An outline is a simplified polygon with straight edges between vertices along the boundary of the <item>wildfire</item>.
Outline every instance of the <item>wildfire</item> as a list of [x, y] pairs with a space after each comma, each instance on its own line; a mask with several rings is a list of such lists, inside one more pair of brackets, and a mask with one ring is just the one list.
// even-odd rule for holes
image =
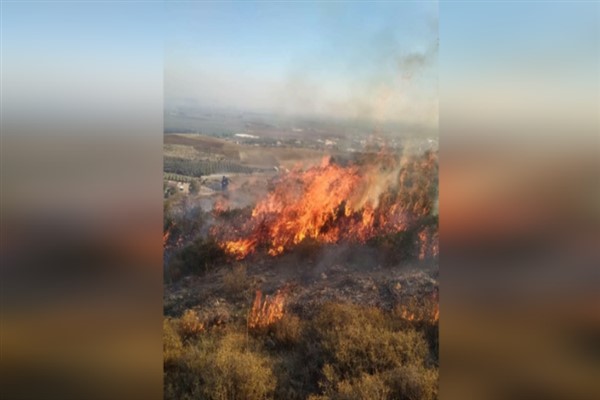
[[230, 210], [229, 204], [229, 201], [225, 198], [224, 197], [220, 197], [214, 202], [213, 209], [213, 213], [218, 216]]
[[437, 157], [431, 152], [422, 159], [407, 159], [381, 153], [376, 159], [365, 163], [340, 166], [326, 157], [320, 165], [304, 171], [297, 169], [284, 175], [268, 196], [256, 205], [248, 222], [239, 229], [233, 230], [237, 236], [224, 241], [220, 244], [226, 252], [238, 259], [243, 259], [260, 245], [266, 247], [268, 254], [275, 256], [307, 239], [312, 239], [322, 243], [336, 243], [342, 240], [362, 243], [378, 234], [399, 232], [408, 228], [415, 220], [430, 213], [433, 206], [433, 193], [436, 189], [437, 169]]
[[284, 306], [285, 296], [283, 292], [279, 291], [273, 296], [266, 295], [263, 300], [262, 291], [257, 290], [253, 304], [248, 316], [248, 328], [255, 329], [265, 328], [276, 322], [282, 318], [284, 314], [283, 309]]
[[412, 306], [408, 306], [404, 305], [398, 308], [397, 313], [401, 318], [407, 321], [436, 323], [439, 319], [439, 303], [434, 303], [429, 308], [421, 309], [417, 309]]
[[439, 252], [439, 236], [437, 231], [435, 231], [431, 228], [425, 228], [418, 232], [419, 246], [419, 254], [418, 258], [421, 261], [434, 257], [438, 256]]
[[432, 296], [420, 300], [413, 298], [402, 304], [397, 305], [394, 312], [401, 318], [407, 321], [416, 322], [426, 322], [434, 324], [439, 320], [439, 299], [437, 291], [432, 294]]
[[167, 243], [170, 235], [170, 230], [166, 230], [168, 231], [164, 232], [163, 237], [163, 247], [166, 246]]
[[246, 257], [253, 250], [256, 245], [256, 241], [253, 239], [241, 239], [239, 240], [226, 242], [222, 248], [229, 254], [233, 256], [237, 259], [240, 260]]

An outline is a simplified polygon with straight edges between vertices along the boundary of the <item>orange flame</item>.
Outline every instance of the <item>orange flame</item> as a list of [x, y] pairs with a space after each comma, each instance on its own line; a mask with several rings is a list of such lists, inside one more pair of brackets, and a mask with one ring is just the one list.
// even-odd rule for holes
[[168, 231], [164, 232], [163, 237], [163, 247], [166, 246], [167, 243], [170, 235], [170, 230], [166, 230]]
[[229, 201], [225, 198], [221, 197], [216, 200], [215, 201], [213, 205], [213, 210], [212, 210], [214, 215], [220, 215], [228, 211], [229, 211], [230, 207], [229, 206]]
[[244, 258], [249, 254], [254, 251], [256, 241], [252, 239], [239, 239], [241, 240], [225, 242], [223, 248], [228, 254], [232, 255], [235, 259], [240, 260]]
[[418, 232], [419, 246], [419, 255], [418, 257], [420, 261], [433, 258], [439, 256], [439, 237], [438, 232], [430, 229], [425, 228]]
[[406, 305], [400, 306], [397, 312], [400, 317], [401, 318], [407, 321], [414, 322], [428, 322], [434, 324], [439, 320], [439, 303], [435, 303], [423, 308], [416, 308], [412, 305], [408, 306]]
[[255, 329], [266, 328], [282, 318], [284, 314], [283, 308], [284, 306], [285, 296], [282, 291], [279, 291], [273, 296], [266, 295], [263, 301], [261, 290], [257, 290], [253, 304], [248, 316], [248, 328]]
[[326, 157], [321, 164], [305, 171], [295, 170], [285, 175], [265, 199], [259, 202], [254, 209], [250, 220], [243, 228], [234, 232], [246, 232], [243, 238], [235, 238], [221, 243], [222, 248], [237, 259], [242, 259], [255, 250], [257, 246], [264, 245], [270, 255], [275, 256], [307, 239], [312, 239], [322, 243], [336, 243], [342, 240], [362, 243], [378, 234], [394, 233], [404, 230], [417, 219], [430, 213], [433, 207], [432, 193], [437, 177], [437, 156], [430, 153], [421, 159], [406, 159], [387, 154], [378, 154], [377, 159], [361, 164], [343, 166], [333, 163]]

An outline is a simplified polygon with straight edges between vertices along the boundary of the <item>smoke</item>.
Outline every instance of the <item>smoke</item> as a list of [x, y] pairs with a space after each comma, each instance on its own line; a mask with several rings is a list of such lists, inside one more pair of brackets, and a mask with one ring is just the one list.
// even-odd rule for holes
[[410, 52], [404, 55], [400, 55], [398, 58], [397, 63], [402, 79], [410, 80], [417, 74], [433, 65], [437, 59], [439, 44], [438, 39], [434, 42], [432, 42], [424, 49], [426, 50]]
[[[417, 24], [422, 28], [415, 37], [404, 37], [399, 28], [397, 18], [383, 19], [374, 28], [351, 18], [342, 8], [328, 9], [321, 22], [324, 26], [335, 25], [320, 37], [320, 51], [310, 54], [299, 54], [291, 59], [282, 83], [276, 86], [273, 93], [277, 111], [288, 115], [308, 115], [341, 118], [369, 122], [372, 132], [381, 132], [388, 122], [400, 122], [407, 126], [437, 127], [438, 106], [437, 79], [438, 34], [437, 11], [429, 13], [427, 18]], [[340, 36], [340, 26], [347, 27], [349, 33]], [[350, 46], [347, 38], [350, 34], [353, 40]], [[398, 15], [400, 11], [393, 9], [392, 14]]]

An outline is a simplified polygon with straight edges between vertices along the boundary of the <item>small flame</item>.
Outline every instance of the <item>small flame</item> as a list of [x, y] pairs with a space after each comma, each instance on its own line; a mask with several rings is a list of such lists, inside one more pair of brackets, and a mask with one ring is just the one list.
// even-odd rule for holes
[[163, 247], [165, 247], [168, 241], [170, 234], [170, 229], [168, 229], [163, 235]]
[[265, 328], [269, 326], [283, 318], [284, 313], [283, 309], [285, 300], [285, 296], [283, 292], [279, 290], [277, 292], [274, 296], [265, 296], [263, 301], [262, 292], [257, 289], [253, 304], [248, 316], [248, 328], [255, 329]]
[[223, 248], [227, 253], [232, 255], [235, 259], [240, 260], [244, 258], [249, 254], [253, 252], [256, 244], [256, 241], [252, 239], [239, 239], [241, 240], [225, 242]]
[[213, 214], [217, 216], [229, 211], [230, 208], [228, 199], [221, 197], [216, 200], [213, 205], [213, 211], [212, 209]]
[[428, 296], [420, 301], [414, 298], [410, 299], [407, 303], [396, 306], [395, 312], [402, 320], [413, 322], [426, 322], [432, 324], [434, 324], [439, 321], [439, 301], [437, 293], [436, 291], [431, 297]]
[[419, 255], [418, 257], [420, 261], [433, 258], [438, 257], [439, 253], [439, 236], [437, 230], [435, 231], [430, 228], [424, 228], [418, 232], [419, 250]]

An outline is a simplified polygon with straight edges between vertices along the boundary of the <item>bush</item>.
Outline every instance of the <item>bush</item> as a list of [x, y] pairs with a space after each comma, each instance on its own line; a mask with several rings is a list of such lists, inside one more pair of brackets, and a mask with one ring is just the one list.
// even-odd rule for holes
[[413, 330], [401, 331], [394, 331], [390, 329], [391, 323], [379, 309], [362, 307], [346, 304], [327, 304], [315, 320], [316, 336], [319, 340], [324, 360], [334, 366], [335, 373], [342, 379], [356, 378], [365, 373], [372, 374], [410, 364], [422, 364], [428, 355], [427, 344], [421, 334]]
[[[438, 395], [438, 370], [430, 367], [431, 351], [421, 333], [408, 325], [399, 325], [397, 316], [376, 308], [345, 304], [329, 303], [320, 308], [312, 320], [302, 320], [296, 315], [288, 314], [260, 334], [247, 335], [243, 325], [227, 325], [222, 329], [212, 329], [183, 341], [174, 328], [174, 321], [166, 320], [163, 324], [165, 367], [165, 399], [200, 399], [219, 400], [242, 399], [254, 400], [267, 399], [355, 400], [362, 399], [435, 400]], [[177, 322], [181, 328], [184, 321], [197, 321], [189, 311]]]
[[418, 250], [416, 245], [417, 237], [416, 232], [409, 230], [385, 235], [377, 236], [368, 241], [369, 244], [378, 251], [380, 262], [386, 265], [396, 264], [403, 261], [417, 258]]
[[186, 246], [178, 253], [174, 257], [169, 266], [171, 276], [178, 277], [188, 273], [203, 274], [226, 260], [226, 254], [214, 238], [205, 238], [201, 237]]
[[200, 319], [198, 315], [194, 310], [188, 309], [183, 314], [179, 321], [179, 332], [183, 340], [187, 340], [189, 339], [196, 338], [199, 334], [205, 330], [205, 325]]
[[293, 346], [299, 344], [302, 338], [303, 331], [301, 320], [296, 315], [286, 314], [282, 318], [273, 325], [273, 337], [278, 344], [285, 346]]
[[397, 368], [389, 373], [387, 381], [390, 389], [391, 398], [401, 400], [432, 400], [437, 399], [438, 393], [438, 370], [427, 369], [422, 366], [410, 365]]
[[225, 290], [230, 296], [237, 297], [247, 288], [246, 271], [246, 265], [240, 264], [235, 266], [232, 270], [226, 273], [223, 278], [223, 285]]
[[326, 394], [321, 396], [310, 396], [308, 400], [361, 400], [365, 399], [374, 400], [385, 400], [389, 398], [390, 390], [384, 378], [379, 374], [373, 375], [363, 374], [360, 378], [342, 381], [336, 384], [335, 388], [327, 390]]
[[183, 345], [181, 339], [173, 327], [169, 319], [163, 319], [163, 359], [165, 366], [173, 365], [178, 362], [183, 353]]
[[201, 384], [198, 388], [199, 397], [214, 400], [243, 400], [272, 398], [276, 383], [273, 373], [270, 367], [271, 361], [267, 356], [256, 350], [252, 350], [244, 335], [236, 333], [231, 333], [216, 341], [214, 339], [202, 340], [198, 343], [197, 351], [193, 353], [188, 363], [192, 370], [199, 374], [202, 378]]

